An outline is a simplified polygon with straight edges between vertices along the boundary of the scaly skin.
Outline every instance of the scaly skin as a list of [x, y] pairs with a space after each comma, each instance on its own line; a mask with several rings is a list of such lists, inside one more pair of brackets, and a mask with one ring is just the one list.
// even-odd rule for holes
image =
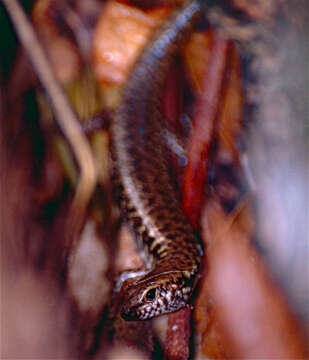
[[200, 16], [201, 11], [199, 1], [190, 1], [172, 15], [156, 33], [143, 52], [134, 67], [123, 91], [122, 100], [113, 120], [111, 128], [114, 161], [121, 194], [121, 205], [129, 221], [146, 249], [151, 255], [153, 261], [151, 270], [145, 275], [124, 282], [122, 289], [124, 299], [121, 314], [127, 320], [142, 320], [177, 310], [185, 306], [190, 298], [200, 266], [202, 251], [201, 246], [181, 208], [177, 193], [172, 185], [166, 160], [166, 146], [162, 137], [162, 129], [161, 98], [165, 77], [175, 51]]

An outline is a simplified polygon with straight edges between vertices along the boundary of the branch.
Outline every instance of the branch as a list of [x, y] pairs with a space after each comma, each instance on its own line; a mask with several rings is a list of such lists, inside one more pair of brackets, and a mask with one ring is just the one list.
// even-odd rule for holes
[[78, 230], [86, 210], [95, 186], [97, 177], [95, 165], [92, 155], [91, 149], [86, 138], [80, 129], [79, 122], [59, 84], [53, 72], [45, 54], [30, 23], [18, 1], [14, 0], [2, 0], [10, 17], [21, 42], [27, 53], [36, 73], [49, 97], [49, 100], [55, 114], [56, 120], [59, 126], [70, 145], [74, 153], [80, 169], [80, 176], [71, 210], [70, 223], [74, 224], [74, 228]]

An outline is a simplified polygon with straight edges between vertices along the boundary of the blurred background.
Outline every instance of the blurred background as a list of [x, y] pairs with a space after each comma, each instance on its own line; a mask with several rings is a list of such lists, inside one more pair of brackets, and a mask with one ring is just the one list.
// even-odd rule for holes
[[168, 75], [163, 93], [162, 107], [167, 127], [183, 147], [180, 152], [171, 145], [170, 167], [184, 210], [201, 236], [206, 253], [202, 279], [194, 295], [194, 311], [190, 314], [178, 313], [149, 322], [127, 323], [118, 316], [119, 296], [113, 289], [120, 273], [143, 266], [134, 238], [123, 221], [113, 196], [109, 160], [109, 124], [120, 99], [121, 90], [136, 59], [154, 31], [182, 1], [170, 0], [125, 1], [38, 0], [20, 1], [32, 23], [53, 70], [80, 122], [80, 130], [90, 144], [97, 171], [97, 185], [89, 205], [80, 202], [82, 224], [75, 239], [68, 243], [66, 234], [74, 225], [70, 219], [79, 176], [77, 160], [67, 135], [60, 130], [49, 104], [50, 95], [44, 91], [24, 49], [20, 46], [4, 6], [0, 2], [0, 102], [1, 150], [0, 155], [1, 193], [1, 359], [30, 358], [158, 359], [287, 358], [305, 358], [308, 354], [308, 145], [308, 4], [305, 0], [297, 1], [262, 0], [250, 3], [241, 0], [213, 1], [205, 11], [203, 19], [185, 45], [179, 48]]

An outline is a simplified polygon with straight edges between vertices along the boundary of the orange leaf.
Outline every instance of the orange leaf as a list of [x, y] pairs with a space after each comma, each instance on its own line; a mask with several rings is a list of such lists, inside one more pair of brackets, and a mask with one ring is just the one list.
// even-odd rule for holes
[[133, 65], [141, 51], [151, 36], [155, 28], [157, 28], [169, 13], [169, 8], [165, 7], [159, 7], [146, 11], [140, 9], [117, 1], [109, 1], [105, 6], [96, 26], [93, 39], [93, 54], [94, 70], [99, 81], [111, 84], [120, 85], [124, 83]]

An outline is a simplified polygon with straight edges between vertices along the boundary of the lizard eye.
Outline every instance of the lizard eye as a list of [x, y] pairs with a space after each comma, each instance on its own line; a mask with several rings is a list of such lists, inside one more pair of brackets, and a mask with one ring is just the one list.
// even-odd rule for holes
[[147, 290], [146, 297], [145, 295], [146, 300], [151, 301], [155, 299], [156, 295], [156, 288], [154, 288], [150, 289], [148, 292]]

